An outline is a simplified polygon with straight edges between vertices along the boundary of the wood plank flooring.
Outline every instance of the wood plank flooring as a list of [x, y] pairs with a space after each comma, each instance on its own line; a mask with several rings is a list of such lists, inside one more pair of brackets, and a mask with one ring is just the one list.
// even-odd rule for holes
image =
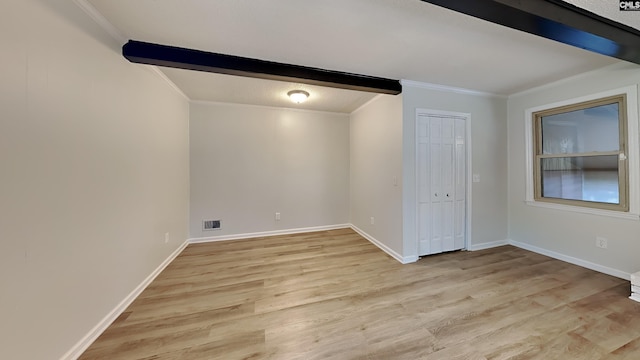
[[401, 265], [350, 229], [294, 235], [189, 245], [83, 355], [81, 359], [361, 359], [466, 359], [470, 360], [525, 359], [640, 359], [640, 304], [629, 299], [629, 282], [510, 246], [474, 252], [458, 252], [432, 256], [408, 265]]

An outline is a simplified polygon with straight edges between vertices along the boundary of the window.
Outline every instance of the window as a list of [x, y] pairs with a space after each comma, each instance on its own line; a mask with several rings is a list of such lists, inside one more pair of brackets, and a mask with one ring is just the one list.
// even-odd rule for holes
[[562, 204], [620, 211], [629, 211], [627, 145], [626, 95], [622, 94], [579, 103], [552, 108], [532, 113], [534, 144], [534, 200]]

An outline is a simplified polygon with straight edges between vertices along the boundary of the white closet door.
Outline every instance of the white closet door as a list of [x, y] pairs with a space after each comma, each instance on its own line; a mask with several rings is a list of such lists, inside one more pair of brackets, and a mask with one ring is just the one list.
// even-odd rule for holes
[[417, 168], [418, 199], [417, 203], [418, 239], [419, 255], [433, 254], [461, 249], [464, 247], [466, 202], [465, 197], [465, 168], [466, 170], [464, 140], [465, 120], [451, 117], [420, 115], [417, 120]]

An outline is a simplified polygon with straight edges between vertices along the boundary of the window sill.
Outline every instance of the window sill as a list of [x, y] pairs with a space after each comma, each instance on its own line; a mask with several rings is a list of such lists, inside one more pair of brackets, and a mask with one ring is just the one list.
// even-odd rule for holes
[[558, 204], [543, 202], [537, 202], [532, 200], [528, 200], [524, 202], [530, 206], [557, 210], [574, 212], [602, 216], [631, 220], [640, 220], [640, 214], [629, 212], [624, 212], [591, 208]]

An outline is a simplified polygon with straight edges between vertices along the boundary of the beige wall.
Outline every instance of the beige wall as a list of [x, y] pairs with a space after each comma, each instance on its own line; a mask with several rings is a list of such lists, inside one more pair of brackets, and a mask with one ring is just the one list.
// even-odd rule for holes
[[[567, 79], [545, 87], [510, 97], [508, 115], [509, 129], [509, 212], [510, 238], [527, 246], [545, 250], [566, 257], [573, 258], [573, 262], [582, 262], [591, 267], [613, 274], [632, 273], [640, 270], [640, 262], [637, 257], [640, 252], [640, 222], [603, 216], [536, 207], [525, 203], [525, 109], [598, 93], [631, 85], [636, 87], [640, 82], [640, 69], [637, 65], [621, 64], [571, 79]], [[604, 250], [595, 246], [596, 235], [608, 238], [608, 249]], [[632, 134], [637, 141], [640, 134]]]
[[[120, 54], [120, 48], [70, 1], [4, 0], [0, 6], [0, 42], [3, 56], [0, 77], [0, 359], [57, 359], [69, 350], [173, 252], [187, 238], [188, 196], [188, 103], [155, 74], [140, 65], [129, 64]], [[170, 233], [170, 243], [163, 242], [166, 231]]]
[[[349, 223], [349, 116], [343, 114], [227, 104], [192, 103], [190, 116], [191, 170], [190, 235], [194, 238], [207, 237], [344, 224]], [[203, 219], [222, 219], [222, 229], [217, 231], [202, 231]], [[276, 222], [274, 214], [279, 211], [282, 219]]]
[[[403, 253], [402, 242], [402, 96], [379, 95], [372, 101], [351, 114], [350, 151], [351, 162], [350, 209], [351, 223], [379, 242], [401, 258]], [[374, 217], [374, 224], [371, 224], [371, 217]], [[397, 182], [394, 186], [394, 176]]]
[[480, 174], [480, 182], [472, 184], [472, 212], [470, 238], [471, 238], [470, 248], [478, 247], [491, 242], [507, 240], [507, 142], [507, 134], [505, 117], [506, 111], [506, 99], [472, 94], [465, 94], [403, 85], [403, 160], [404, 164], [403, 183], [403, 204], [404, 257], [416, 256], [417, 251], [415, 243], [415, 224], [416, 220], [415, 205], [415, 115], [418, 108], [466, 113], [471, 113], [472, 173]]

